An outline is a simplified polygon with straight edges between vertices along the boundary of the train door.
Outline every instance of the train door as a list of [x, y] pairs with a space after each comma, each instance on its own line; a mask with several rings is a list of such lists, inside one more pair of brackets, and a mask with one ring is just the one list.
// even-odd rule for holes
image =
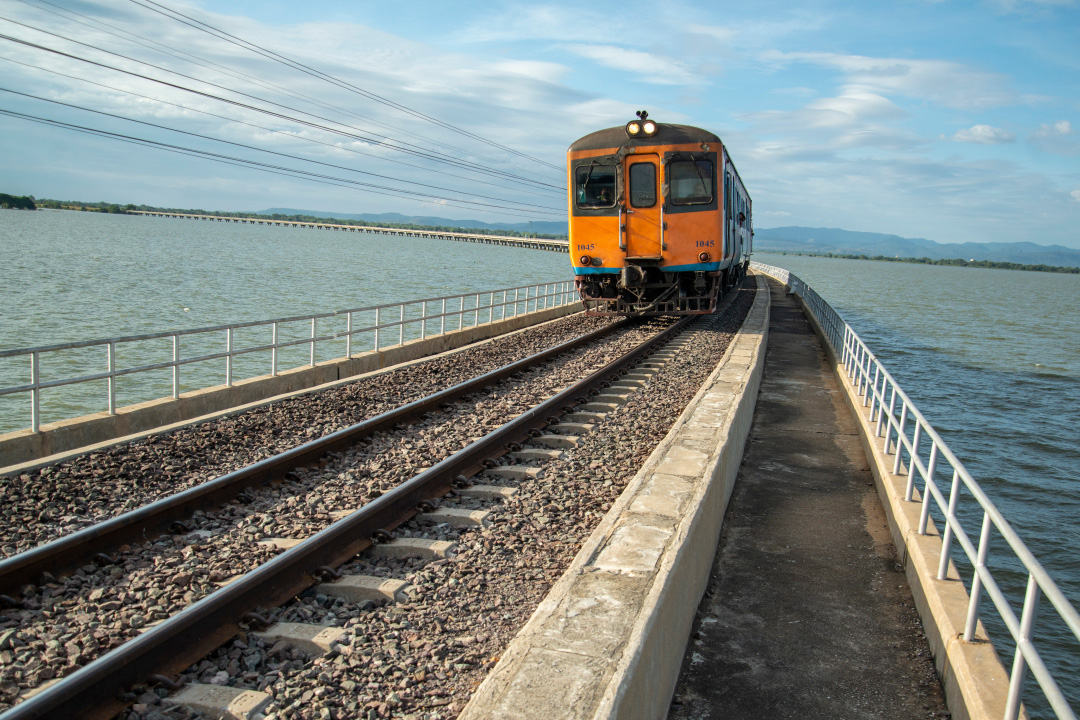
[[654, 154], [628, 156], [625, 161], [625, 175], [626, 200], [624, 212], [625, 248], [627, 258], [660, 258], [662, 249], [661, 216], [661, 203], [659, 197], [659, 156]]

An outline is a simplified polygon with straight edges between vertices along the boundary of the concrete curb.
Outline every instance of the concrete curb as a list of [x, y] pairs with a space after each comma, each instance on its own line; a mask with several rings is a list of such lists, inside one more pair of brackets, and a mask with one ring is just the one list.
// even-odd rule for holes
[[707, 582], [727, 507], [749, 432], [764, 365], [769, 323], [769, 294], [764, 279], [759, 276], [757, 298], [743, 326], [718, 365], [669, 432], [636, 475], [474, 695], [458, 720], [546, 718], [656, 718], [665, 717], [680, 671], [691, 626]]
[[[977, 626], [975, 640], [969, 644], [962, 640], [969, 596], [954, 565], [950, 562], [946, 580], [935, 579], [943, 543], [938, 531], [931, 520], [926, 536], [918, 534], [921, 506], [918, 491], [913, 502], [905, 501], [907, 476], [892, 474], [893, 458], [884, 454], [884, 439], [876, 436], [876, 423], [871, 423], [869, 411], [853, 386], [815, 317], [805, 302], [798, 298], [804, 314], [821, 340], [835, 374], [844, 390], [845, 400], [856, 422], [864, 451], [868, 459], [878, 493], [885, 510], [891, 535], [906, 574], [945, 693], [947, 704], [955, 720], [996, 720], [1004, 716], [1009, 684], [1009, 678], [980, 621]], [[1028, 717], [1022, 708], [1020, 718]]]
[[24, 430], [0, 435], [0, 473], [23, 472], [77, 454], [218, 417], [226, 416], [290, 397], [339, 385], [400, 365], [425, 359], [560, 318], [581, 311], [581, 305], [575, 302], [410, 342], [375, 352], [371, 351], [281, 372], [275, 376], [261, 376], [236, 382], [231, 387], [217, 386], [184, 393], [179, 399], [165, 398], [119, 408], [114, 416], [103, 412], [43, 425], [39, 433]]

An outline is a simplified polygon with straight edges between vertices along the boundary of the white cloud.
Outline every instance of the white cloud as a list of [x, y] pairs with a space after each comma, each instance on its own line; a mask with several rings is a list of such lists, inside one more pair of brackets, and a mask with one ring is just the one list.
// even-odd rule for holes
[[1028, 138], [1031, 143], [1043, 151], [1055, 154], [1070, 156], [1080, 154], [1080, 135], [1076, 134], [1069, 120], [1062, 120], [1052, 124], [1043, 124], [1033, 133]]
[[571, 44], [563, 46], [568, 51], [594, 61], [603, 66], [638, 75], [640, 80], [654, 84], [677, 85], [702, 84], [702, 79], [689, 70], [684, 64], [671, 58], [646, 52], [608, 45]]
[[1080, 190], [1075, 190], [1070, 193], [1070, 194], [1073, 198], [1075, 200], [1080, 203]]
[[834, 68], [842, 72], [849, 85], [865, 87], [868, 92], [884, 94], [897, 94], [927, 100], [951, 108], [975, 109], [1006, 105], [1016, 102], [1018, 97], [1009, 86], [1009, 79], [1002, 75], [983, 71], [950, 61], [895, 58], [881, 58], [831, 53], [803, 53], [770, 53], [769, 58], [780, 63], [801, 62]]
[[1015, 135], [1001, 128], [997, 128], [983, 124], [976, 124], [970, 128], [958, 130], [951, 138], [956, 141], [992, 145], [1011, 143], [1015, 141]]

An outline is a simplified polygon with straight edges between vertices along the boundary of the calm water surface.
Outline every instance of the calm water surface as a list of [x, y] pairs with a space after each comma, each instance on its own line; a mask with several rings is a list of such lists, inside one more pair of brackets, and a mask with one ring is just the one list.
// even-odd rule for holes
[[[34, 212], [0, 210], [0, 350], [270, 319], [570, 279], [567, 257], [561, 253], [439, 240], [241, 224], [46, 210]], [[43, 423], [105, 409], [104, 381], [42, 392]], [[171, 394], [171, 371], [163, 370], [119, 379], [118, 406]], [[56, 358], [43, 356], [43, 379], [99, 373], [106, 369], [104, 349]], [[120, 368], [171, 360], [171, 341], [166, 339], [153, 348], [119, 345]], [[26, 396], [0, 397], [0, 432], [30, 427], [29, 400]], [[182, 392], [224, 382], [224, 360], [182, 368]], [[29, 381], [29, 362], [23, 357], [16, 362], [0, 359], [0, 386], [13, 386]], [[235, 378], [249, 377], [269, 372], [268, 352], [238, 357]], [[184, 357], [225, 350], [223, 332], [220, 337], [182, 340]], [[307, 363], [308, 345], [280, 352], [279, 366], [283, 369]], [[236, 348], [269, 343], [269, 328], [263, 328], [236, 339]], [[344, 345], [319, 345], [319, 360], [344, 355]], [[301, 338], [311, 331], [308, 323], [282, 330]], [[345, 329], [342, 318], [338, 327], [320, 321], [319, 334]], [[373, 317], [357, 318], [357, 324], [371, 325]], [[370, 334], [356, 340], [371, 343]]]
[[[1074, 275], [756, 254], [754, 260], [786, 268], [804, 280], [835, 308], [872, 349], [1000, 509], [1075, 606], [1080, 607], [1080, 321], [1080, 276]], [[1051, 619], [1052, 609], [1041, 611], [1036, 644], [1056, 671], [1074, 709], [1080, 709], [1080, 648], [1064, 624]], [[1026, 577], [1005, 562], [1003, 569], [1010, 597], [1022, 600]], [[970, 533], [977, 538], [982, 516], [969, 513]], [[1008, 632], [998, 626], [995, 642]], [[1005, 547], [998, 536], [995, 546]]]

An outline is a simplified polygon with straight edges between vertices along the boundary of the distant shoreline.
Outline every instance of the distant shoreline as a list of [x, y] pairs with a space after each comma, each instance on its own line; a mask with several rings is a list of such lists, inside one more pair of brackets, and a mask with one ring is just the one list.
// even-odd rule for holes
[[163, 212], [179, 214], [202, 215], [228, 218], [284, 220], [293, 222], [314, 223], [325, 223], [331, 220], [337, 224], [355, 226], [439, 232], [464, 232], [482, 235], [568, 240], [567, 236], [547, 233], [536, 233], [488, 228], [474, 228], [452, 225], [444, 226], [422, 225], [406, 223], [395, 223], [306, 215], [264, 214], [240, 211], [233, 212], [167, 208], [143, 205], [128, 204], [123, 206], [104, 202], [63, 201], [47, 199], [36, 200], [37, 208], [118, 214], [128, 214], [132, 211]]
[[756, 251], [764, 254], [802, 256], [835, 259], [863, 260], [917, 264], [1011, 270], [1018, 270], [1067, 274], [1080, 274], [1080, 267], [1059, 266], [1040, 264], [1026, 264], [981, 260], [915, 258], [911, 257], [869, 256], [864, 254], [810, 253], [759, 249]]

